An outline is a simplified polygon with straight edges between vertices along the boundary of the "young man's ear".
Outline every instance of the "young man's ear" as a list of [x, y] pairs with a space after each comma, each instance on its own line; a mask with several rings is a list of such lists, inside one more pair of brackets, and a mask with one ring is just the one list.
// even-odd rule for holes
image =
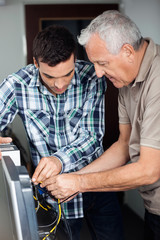
[[37, 69], [38, 68], [39, 68], [38, 62], [36, 60], [34, 56], [33, 58], [33, 62]]

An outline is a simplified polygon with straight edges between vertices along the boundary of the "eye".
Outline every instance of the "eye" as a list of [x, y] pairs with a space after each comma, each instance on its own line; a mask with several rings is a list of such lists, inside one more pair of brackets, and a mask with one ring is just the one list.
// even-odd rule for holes
[[71, 75], [74, 70], [73, 68], [69, 73], [64, 76], [67, 77]]
[[44, 73], [43, 75], [47, 78], [49, 79], [53, 79], [54, 77]]
[[66, 77], [71, 75], [71, 72], [65, 75]]
[[106, 62], [98, 62], [98, 65], [101, 66], [105, 66], [106, 64]]
[[49, 79], [53, 79], [55, 77], [49, 76], [45, 76]]

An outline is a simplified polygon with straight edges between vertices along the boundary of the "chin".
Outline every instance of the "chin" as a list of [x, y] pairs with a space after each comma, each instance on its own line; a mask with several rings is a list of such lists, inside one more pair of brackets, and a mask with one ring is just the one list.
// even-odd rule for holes
[[60, 91], [62, 92], [54, 92], [58, 95], [62, 94], [66, 91]]
[[119, 88], [125, 87], [124, 86], [124, 84], [118, 83], [113, 83], [114, 87]]

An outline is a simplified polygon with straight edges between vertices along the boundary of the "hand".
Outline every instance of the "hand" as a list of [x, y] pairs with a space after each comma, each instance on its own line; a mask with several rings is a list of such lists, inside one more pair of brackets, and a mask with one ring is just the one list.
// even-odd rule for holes
[[[12, 138], [8, 137], [0, 137], [0, 144], [3, 144], [12, 142]], [[0, 160], [2, 157], [2, 153], [0, 151]]]
[[[42, 182], [41, 187], [46, 187], [49, 192], [56, 198], [62, 200], [60, 201], [65, 201], [66, 198], [68, 202], [70, 200], [77, 195], [78, 193], [80, 188], [80, 175], [71, 173], [67, 173], [69, 174], [62, 174], [48, 178], [48, 179]], [[73, 197], [69, 197], [72, 196], [72, 195], [74, 194], [74, 196]], [[75, 194], [76, 192], [77, 194]]]
[[37, 184], [44, 181], [52, 176], [56, 175], [60, 173], [62, 168], [62, 165], [59, 159], [53, 156], [49, 156], [51, 157], [45, 157], [41, 159], [32, 177], [32, 182], [33, 180], [34, 184]]

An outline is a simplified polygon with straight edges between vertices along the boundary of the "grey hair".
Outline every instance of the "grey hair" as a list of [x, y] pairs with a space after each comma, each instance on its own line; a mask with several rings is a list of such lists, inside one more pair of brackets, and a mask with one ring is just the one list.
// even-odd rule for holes
[[97, 33], [100, 37], [100, 38], [106, 42], [106, 46], [109, 52], [113, 54], [118, 54], [122, 46], [127, 43], [133, 46], [134, 50], [138, 50], [143, 40], [142, 36], [140, 31], [136, 25], [130, 18], [115, 10], [110, 10], [104, 12], [100, 15], [91, 21], [91, 22], [86, 28], [82, 30], [80, 36], [78, 37], [78, 41], [80, 45], [85, 46], [88, 42], [93, 34]]

